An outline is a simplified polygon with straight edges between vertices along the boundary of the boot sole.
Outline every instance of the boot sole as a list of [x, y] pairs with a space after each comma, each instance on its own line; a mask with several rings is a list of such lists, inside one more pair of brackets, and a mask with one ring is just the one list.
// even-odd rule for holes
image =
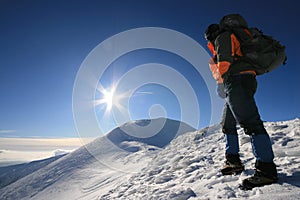
[[251, 183], [248, 179], [244, 179], [246, 180], [243, 180], [242, 185], [239, 185], [239, 188], [243, 190], [251, 190], [256, 187], [260, 187], [273, 184], [277, 182], [276, 180], [275, 180], [271, 182], [264, 183], [258, 184]]
[[242, 169], [234, 169], [229, 171], [225, 171], [225, 172], [221, 170], [221, 173], [224, 175], [237, 175], [241, 174], [244, 170], [244, 168], [240, 168]]

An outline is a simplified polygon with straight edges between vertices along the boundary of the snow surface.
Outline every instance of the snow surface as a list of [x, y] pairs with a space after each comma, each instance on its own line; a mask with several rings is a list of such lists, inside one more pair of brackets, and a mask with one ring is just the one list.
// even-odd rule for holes
[[[276, 158], [275, 162], [278, 168], [279, 182], [275, 184], [254, 189], [250, 191], [243, 191], [238, 189], [238, 185], [244, 178], [253, 174], [254, 159], [252, 153], [249, 137], [243, 133], [242, 129], [239, 129], [241, 156], [246, 169], [240, 176], [222, 176], [219, 170], [222, 166], [224, 161], [224, 136], [219, 125], [197, 131], [183, 123], [171, 120], [166, 120], [165, 126], [155, 135], [148, 138], [144, 137], [137, 125], [144, 127], [147, 134], [153, 130], [153, 126], [147, 126], [150, 121], [144, 120], [127, 123], [114, 130], [106, 136], [101, 137], [69, 154], [47, 163], [43, 162], [35, 162], [35, 171], [29, 173], [25, 168], [16, 168], [19, 173], [16, 179], [7, 168], [0, 168], [1, 181], [5, 179], [9, 185], [1, 186], [0, 193], [0, 200], [7, 200], [30, 199], [35, 200], [72, 199], [88, 200], [93, 199], [97, 200], [120, 199], [144, 199], [162, 200], [171, 199], [181, 200], [208, 199], [280, 199], [300, 199], [300, 119], [280, 122], [266, 122], [265, 126], [271, 138]], [[177, 135], [177, 130], [180, 125], [180, 131]], [[136, 132], [130, 135], [128, 131]], [[9, 178], [15, 179], [9, 183]], [[27, 172], [25, 176], [19, 174]], [[162, 118], [156, 121], [161, 122]], [[9, 176], [5, 176], [6, 171]]]

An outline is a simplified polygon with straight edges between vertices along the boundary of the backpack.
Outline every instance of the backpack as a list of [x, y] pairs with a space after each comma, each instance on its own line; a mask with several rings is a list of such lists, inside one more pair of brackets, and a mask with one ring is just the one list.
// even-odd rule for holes
[[253, 67], [257, 74], [260, 75], [271, 71], [283, 64], [287, 64], [286, 63], [287, 58], [285, 50], [285, 46], [281, 45], [279, 41], [275, 40], [272, 36], [265, 35], [263, 32], [256, 28], [248, 28], [245, 20], [238, 14], [233, 14], [224, 17], [220, 23], [221, 27], [226, 31], [230, 31], [236, 36], [240, 43], [240, 48], [243, 56], [236, 56], [236, 62], [240, 61], [244, 61], [250, 63]]

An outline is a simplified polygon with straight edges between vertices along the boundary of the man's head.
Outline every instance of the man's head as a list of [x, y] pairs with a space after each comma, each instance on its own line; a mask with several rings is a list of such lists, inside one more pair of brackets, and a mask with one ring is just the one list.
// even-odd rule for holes
[[218, 35], [220, 30], [219, 24], [210, 24], [207, 28], [205, 32], [205, 39], [209, 41], [210, 42], [214, 41]]

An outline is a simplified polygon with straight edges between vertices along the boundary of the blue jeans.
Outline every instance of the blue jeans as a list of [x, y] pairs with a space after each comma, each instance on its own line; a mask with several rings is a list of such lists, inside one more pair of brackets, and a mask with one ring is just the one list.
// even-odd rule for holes
[[243, 128], [246, 134], [250, 135], [252, 147], [254, 155], [258, 161], [265, 162], [273, 162], [274, 156], [270, 139], [265, 129], [262, 121], [259, 114], [254, 97], [257, 87], [257, 82], [255, 76], [251, 74], [242, 74], [228, 77], [224, 82], [224, 86], [226, 95], [226, 102], [224, 108], [222, 123], [223, 131], [225, 133], [226, 143], [226, 154], [239, 154], [239, 149], [238, 138], [236, 126], [238, 123]]

